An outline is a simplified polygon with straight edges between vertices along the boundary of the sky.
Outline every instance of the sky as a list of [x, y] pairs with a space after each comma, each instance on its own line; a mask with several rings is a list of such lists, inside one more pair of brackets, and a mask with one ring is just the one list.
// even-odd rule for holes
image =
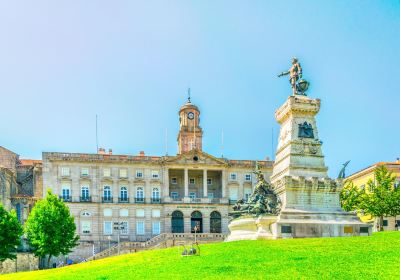
[[[400, 102], [400, 1], [265, 1], [173, 1], [103, 1], [97, 0], [69, 1], [2, 1], [0, 6], [0, 144], [26, 158], [40, 159], [42, 151], [96, 153], [96, 113], [98, 117], [98, 138], [100, 147], [112, 148], [115, 154], [136, 154], [143, 149], [148, 155], [164, 155], [167, 147], [169, 156], [177, 153], [178, 110], [187, 100], [187, 87], [191, 88], [192, 102], [200, 108], [204, 151], [218, 157], [222, 154], [229, 159], [256, 159], [274, 158], [279, 130], [274, 114], [292, 92], [287, 78], [277, 78], [277, 74], [289, 68], [292, 56], [298, 57], [303, 69], [303, 77], [310, 82], [309, 97], [321, 99], [322, 105], [316, 120], [330, 176], [336, 177], [343, 163], [351, 159], [347, 173], [352, 173], [380, 161], [393, 161], [400, 156], [399, 106]], [[222, 130], [224, 138], [222, 151]]]

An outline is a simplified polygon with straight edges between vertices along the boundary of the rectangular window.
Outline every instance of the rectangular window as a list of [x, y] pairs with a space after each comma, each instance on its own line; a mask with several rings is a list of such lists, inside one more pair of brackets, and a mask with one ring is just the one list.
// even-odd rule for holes
[[171, 198], [174, 199], [178, 199], [179, 196], [178, 192], [171, 192]]
[[171, 180], [172, 185], [173, 184], [177, 184], [177, 178], [176, 177], [172, 177]]
[[61, 176], [70, 176], [70, 168], [68, 167], [62, 167], [61, 170]]
[[103, 228], [104, 235], [111, 235], [112, 233], [112, 222], [110, 221], [105, 221], [104, 224], [104, 230]]
[[103, 176], [106, 177], [110, 177], [111, 175], [111, 170], [109, 168], [105, 168], [104, 170], [103, 168]]
[[388, 226], [388, 220], [383, 220], [383, 226]]
[[91, 232], [91, 222], [89, 221], [81, 221], [81, 229], [83, 234], [90, 234]]
[[141, 179], [139, 178], [143, 178], [143, 172], [141, 170], [137, 170], [136, 173], [136, 178]]
[[70, 185], [63, 185], [62, 188], [62, 194], [61, 194], [63, 199], [66, 200], [68, 200], [69, 199], [71, 194], [70, 193]]
[[189, 180], [189, 184], [194, 185], [195, 183], [195, 178], [190, 178]]
[[235, 173], [230, 173], [230, 180], [235, 181], [237, 180], [237, 174]]
[[249, 173], [245, 174], [245, 181], [251, 181], [251, 175], [252, 174]]
[[207, 178], [207, 185], [212, 185], [212, 178]]
[[369, 231], [369, 228], [367, 227], [360, 227], [360, 233], [367, 233], [368, 235]]
[[155, 218], [159, 218], [160, 216], [160, 209], [153, 209], [152, 212], [152, 217]]
[[291, 234], [292, 232], [292, 227], [290, 226], [281, 226], [281, 233], [286, 234]]
[[81, 176], [89, 176], [89, 168], [81, 168]]
[[136, 212], [136, 217], [145, 217], [145, 213], [144, 209], [137, 209]]
[[196, 197], [196, 192], [191, 192], [190, 191], [189, 196], [191, 199], [195, 199]]
[[128, 177], [127, 174], [127, 169], [120, 169], [119, 172], [119, 177], [122, 178], [127, 178]]
[[129, 232], [128, 226], [128, 222], [126, 221], [122, 221], [124, 222], [121, 222], [120, 226], [121, 234], [123, 235], [127, 235]]
[[151, 174], [152, 174], [152, 179], [158, 179], [159, 177], [159, 172], [155, 170], [153, 170]]
[[137, 221], [136, 224], [136, 234], [139, 235], [144, 235], [145, 233], [145, 226], [144, 221]]
[[152, 226], [152, 234], [154, 235], [156, 235], [160, 234], [160, 221], [153, 221]]

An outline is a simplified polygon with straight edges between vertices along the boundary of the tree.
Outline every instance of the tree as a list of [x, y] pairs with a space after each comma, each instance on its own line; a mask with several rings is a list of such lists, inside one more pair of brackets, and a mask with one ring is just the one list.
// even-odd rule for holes
[[78, 245], [79, 236], [75, 235], [76, 227], [73, 216], [71, 216], [69, 209], [62, 200], [48, 190], [46, 198], [37, 202], [27, 220], [25, 229], [27, 234], [28, 241], [32, 248], [35, 255], [43, 258], [48, 255], [47, 265], [50, 266], [50, 261], [52, 256], [66, 255], [71, 252], [71, 249]]
[[342, 206], [346, 211], [357, 210], [364, 214], [368, 214], [378, 218], [380, 232], [383, 231], [383, 216], [395, 216], [400, 214], [400, 188], [395, 186], [396, 177], [391, 174], [385, 166], [379, 166], [374, 172], [375, 180], [370, 180], [368, 181], [366, 190], [361, 190], [350, 183], [347, 188], [343, 188], [341, 195], [341, 202]]
[[15, 251], [17, 246], [19, 246], [21, 241], [21, 237], [23, 233], [22, 227], [17, 218], [15, 211], [7, 212], [0, 203], [0, 262], [1, 262], [7, 259], [15, 259], [16, 257]]

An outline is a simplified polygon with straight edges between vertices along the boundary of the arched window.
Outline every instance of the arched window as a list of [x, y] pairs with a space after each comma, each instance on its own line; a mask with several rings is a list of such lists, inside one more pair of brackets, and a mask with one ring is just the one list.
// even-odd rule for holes
[[201, 212], [197, 211], [193, 211], [191, 215], [191, 232], [193, 233], [197, 232], [198, 233], [202, 233], [203, 231], [202, 220], [202, 216]]
[[144, 202], [144, 191], [143, 187], [138, 187], [136, 191], [136, 202]]
[[210, 215], [210, 232], [213, 233], [221, 233], [221, 215], [219, 212], [215, 211], [213, 211]]
[[126, 187], [121, 187], [120, 190], [120, 202], [128, 202], [128, 192]]
[[103, 193], [103, 202], [110, 202], [112, 201], [111, 188], [110, 186], [104, 186]]
[[159, 201], [160, 203], [160, 192], [158, 188], [153, 188], [152, 191], [152, 202], [158, 203]]
[[81, 189], [81, 201], [88, 201], [90, 196], [89, 191], [89, 187], [87, 186], [82, 186]]
[[174, 211], [171, 216], [172, 216], [171, 220], [172, 228], [172, 233], [183, 233], [184, 231], [184, 221], [183, 214], [182, 212], [177, 210], [178, 211]]

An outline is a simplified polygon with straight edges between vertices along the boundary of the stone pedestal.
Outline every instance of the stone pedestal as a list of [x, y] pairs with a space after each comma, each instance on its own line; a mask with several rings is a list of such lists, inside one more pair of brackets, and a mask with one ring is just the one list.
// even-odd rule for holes
[[267, 239], [275, 239], [276, 234], [274, 225], [276, 223], [278, 216], [267, 216], [253, 217], [245, 217], [239, 218], [232, 220], [228, 226], [231, 234], [227, 237], [226, 241], [250, 240]]

